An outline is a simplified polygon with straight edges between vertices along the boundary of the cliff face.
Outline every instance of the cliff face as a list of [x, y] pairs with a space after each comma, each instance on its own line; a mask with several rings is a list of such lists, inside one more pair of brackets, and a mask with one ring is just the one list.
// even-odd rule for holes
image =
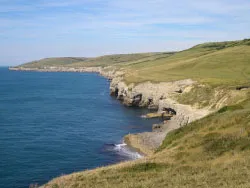
[[117, 99], [121, 100], [125, 105], [130, 106], [148, 107], [150, 109], [156, 109], [159, 113], [165, 109], [171, 109], [177, 113], [174, 117], [180, 127], [195, 120], [203, 117], [209, 113], [210, 111], [206, 109], [197, 109], [189, 105], [180, 104], [174, 100], [172, 96], [176, 94], [184, 92], [188, 92], [189, 88], [197, 82], [190, 79], [187, 79], [178, 81], [163, 83], [158, 83], [154, 84], [149, 82], [143, 83], [136, 85], [131, 84], [127, 85], [123, 82], [121, 77], [116, 77], [111, 81], [110, 88], [110, 94], [117, 97]]
[[136, 85], [132, 84], [128, 85], [123, 81], [121, 76], [113, 77], [113, 78], [110, 84], [110, 94], [114, 96], [124, 104], [128, 106], [145, 107], [156, 110], [160, 114], [167, 111], [168, 112], [174, 114], [170, 121], [164, 121], [163, 123], [156, 125], [152, 125], [153, 132], [147, 132], [136, 134], [129, 135], [125, 136], [125, 141], [131, 146], [144, 153], [149, 155], [153, 154], [156, 149], [160, 146], [166, 135], [170, 131], [186, 125], [191, 122], [201, 118], [212, 112], [206, 108], [199, 109], [190, 105], [181, 104], [174, 100], [174, 96], [189, 92], [191, 87], [197, 83], [190, 79], [181, 80], [179, 81], [156, 83], [147, 82]]
[[159, 103], [159, 109], [163, 109], [168, 108], [173, 109], [176, 111], [176, 115], [171, 119], [176, 120], [176, 121], [179, 127], [184, 126], [198, 119], [200, 119], [212, 112], [208, 109], [206, 108], [202, 109], [198, 109], [193, 107], [189, 105], [185, 105], [177, 103], [176, 101], [170, 98], [166, 98], [168, 99], [161, 100]]
[[110, 87], [110, 91], [111, 95], [115, 95], [119, 99], [123, 100], [125, 105], [132, 106], [139, 106], [143, 107], [152, 105], [153, 106], [158, 106], [160, 100], [167, 98], [173, 93], [176, 93], [181, 92], [187, 87], [195, 83], [195, 82], [190, 79], [172, 82], [154, 84], [150, 82], [147, 82], [136, 85], [133, 84], [127, 85], [123, 82], [121, 77], [117, 77], [112, 80]]

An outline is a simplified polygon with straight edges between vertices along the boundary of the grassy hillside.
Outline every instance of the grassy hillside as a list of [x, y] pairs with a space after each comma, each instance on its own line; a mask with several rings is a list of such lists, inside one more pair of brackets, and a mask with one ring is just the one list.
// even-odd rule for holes
[[136, 53], [134, 54], [124, 54], [110, 55], [102, 56], [94, 58], [88, 58], [87, 60], [78, 62], [73, 64], [69, 64], [68, 66], [73, 67], [86, 67], [99, 66], [103, 67], [107, 66], [118, 65], [126, 63], [140, 60], [145, 59], [151, 59], [155, 57], [162, 56], [160, 55], [165, 53]]
[[32, 68], [43, 68], [47, 66], [55, 66], [55, 67], [59, 66], [63, 66], [75, 63], [81, 61], [85, 61], [86, 59], [87, 58], [82, 58], [66, 57], [62, 57], [58, 58], [47, 58], [35, 61], [34, 61], [20, 65], [23, 67]]
[[168, 57], [146, 62], [130, 64], [127, 68], [128, 70], [125, 79], [126, 83], [137, 83], [147, 81], [157, 82], [177, 80], [187, 78], [191, 78], [200, 82], [216, 86], [221, 85], [231, 85], [244, 84], [250, 82], [250, 40], [246, 40], [244, 41], [227, 42], [217, 43], [209, 43], [195, 46], [195, 47], [176, 53]]
[[34, 61], [20, 65], [21, 67], [34, 68], [43, 68], [47, 66], [56, 66], [61, 67], [59, 66], [70, 67], [76, 67], [74, 68], [81, 67], [88, 67], [99, 66], [103, 67], [112, 65], [117, 64], [134, 61], [141, 59], [145, 59], [160, 55], [165, 53], [136, 53], [134, 54], [125, 54], [109, 55], [91, 58], [67, 57], [51, 58], [47, 58], [35, 61]]
[[125, 73], [124, 81], [128, 83], [138, 83], [148, 81], [155, 82], [170, 81], [191, 78], [205, 84], [216, 86], [224, 85], [229, 86], [233, 86], [241, 84], [248, 84], [250, 81], [250, 39], [244, 39], [246, 40], [225, 42], [207, 43], [198, 45], [186, 50], [178, 52], [152, 53], [126, 54], [111, 55], [92, 58], [50, 58], [37, 61], [22, 65], [24, 67], [35, 67], [42, 68], [46, 66], [82, 67], [100, 66], [102, 67], [111, 66], [116, 69], [122, 69]]
[[101, 168], [89, 171], [81, 172], [70, 175], [56, 178], [44, 186], [50, 188], [65, 187], [70, 188], [91, 187], [100, 188], [117, 187], [117, 188], [166, 187], [190, 188], [197, 187], [218, 187], [235, 188], [239, 187], [244, 188], [250, 187], [250, 102], [250, 98], [239, 105], [226, 107], [211, 115], [172, 132], [166, 137], [162, 145], [154, 155], [137, 161], [123, 163], [116, 165]]

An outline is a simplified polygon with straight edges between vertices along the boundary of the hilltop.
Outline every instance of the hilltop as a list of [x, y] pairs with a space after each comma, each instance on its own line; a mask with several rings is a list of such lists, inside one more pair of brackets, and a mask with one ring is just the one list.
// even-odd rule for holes
[[187, 78], [191, 78], [200, 82], [212, 85], [234, 85], [247, 83], [250, 79], [250, 68], [249, 64], [250, 58], [250, 39], [247, 39], [239, 41], [218, 42], [210, 43], [206, 43], [198, 45], [186, 50], [178, 52], [141, 53], [135, 54], [123, 54], [102, 56], [94, 58], [74, 58], [70, 57], [60, 58], [48, 58], [24, 64], [16, 67], [33, 68], [42, 69], [48, 67], [62, 67], [71, 68], [94, 67], [111, 67], [116, 70], [121, 69], [125, 72], [124, 80], [128, 83], [141, 83], [146, 81], [157, 82], [165, 82]]
[[90, 58], [82, 57], [61, 57], [47, 58], [39, 60], [26, 63], [19, 66], [17, 67], [35, 68], [39, 68], [41, 69], [45, 67], [49, 67], [53, 66], [62, 67], [64, 66], [69, 67], [76, 67], [74, 68], [81, 67], [86, 67], [99, 66], [103, 67], [112, 65], [131, 61], [149, 57], [157, 55], [162, 53], [140, 53], [136, 54], [123, 54], [109, 55], [97, 57]]

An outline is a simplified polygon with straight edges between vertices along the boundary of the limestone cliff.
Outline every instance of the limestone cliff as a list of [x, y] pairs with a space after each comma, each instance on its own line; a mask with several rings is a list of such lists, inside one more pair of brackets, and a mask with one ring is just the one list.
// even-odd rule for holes
[[172, 96], [177, 93], [185, 92], [185, 89], [191, 86], [196, 83], [194, 80], [188, 79], [178, 81], [163, 83], [156, 83], [154, 84], [149, 82], [143, 83], [136, 85], [131, 84], [127, 85], [123, 82], [121, 77], [115, 77], [112, 81], [110, 85], [110, 91], [111, 95], [116, 96], [120, 100], [127, 106], [135, 106], [152, 108], [157, 109], [159, 113], [165, 109], [170, 108], [177, 112], [175, 118], [180, 126], [182, 126], [195, 120], [203, 117], [209, 113], [210, 111], [206, 109], [198, 109], [189, 105], [180, 104], [174, 100]]
[[142, 152], [149, 155], [153, 154], [156, 149], [160, 146], [166, 135], [170, 131], [178, 128], [184, 126], [193, 121], [201, 118], [207, 115], [212, 112], [212, 111], [207, 108], [199, 109], [193, 106], [181, 104], [174, 100], [174, 95], [180, 95], [184, 92], [189, 92], [189, 88], [193, 86], [196, 82], [190, 79], [187, 79], [178, 81], [159, 83], [155, 83], [147, 82], [136, 85], [132, 84], [127, 85], [123, 80], [121, 76], [113, 77], [113, 78], [110, 84], [110, 94], [116, 97], [117, 99], [122, 101], [124, 105], [131, 106], [146, 107], [150, 109], [154, 109], [158, 111], [158, 113], [162, 113], [162, 111], [168, 110], [175, 113], [171, 120], [153, 127], [153, 132], [148, 132], [130, 135], [125, 136], [125, 140], [129, 145]]

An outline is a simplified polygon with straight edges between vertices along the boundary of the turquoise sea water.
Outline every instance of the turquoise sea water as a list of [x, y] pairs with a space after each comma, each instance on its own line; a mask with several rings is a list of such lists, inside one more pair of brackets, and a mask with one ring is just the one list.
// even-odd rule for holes
[[20, 72], [10, 71], [6, 68], [0, 68], [0, 188], [21, 188], [28, 187], [33, 183], [43, 184], [55, 177], [65, 174], [106, 165], [125, 160], [130, 160], [139, 157], [139, 154], [131, 151], [125, 146], [117, 145], [122, 143], [122, 139], [125, 134], [147, 131], [151, 131], [151, 126], [156, 120], [146, 120], [139, 117], [145, 113], [145, 110], [129, 108], [123, 106], [115, 99], [109, 96], [109, 82], [104, 78], [96, 74], [84, 73], [52, 73], [30, 72]]

